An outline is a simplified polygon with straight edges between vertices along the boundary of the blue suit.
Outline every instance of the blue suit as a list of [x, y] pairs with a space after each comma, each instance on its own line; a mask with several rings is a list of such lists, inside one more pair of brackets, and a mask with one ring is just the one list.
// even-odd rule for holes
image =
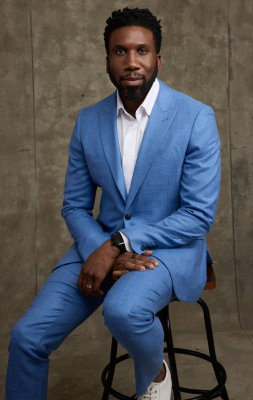
[[[205, 238], [213, 222], [218, 199], [220, 180], [219, 141], [214, 114], [211, 108], [183, 94], [169, 88], [160, 81], [160, 91], [143, 138], [135, 168], [128, 197], [126, 193], [116, 126], [116, 93], [95, 105], [82, 110], [79, 115], [74, 130], [69, 150], [69, 163], [67, 171], [62, 214], [76, 243], [57, 265], [77, 261], [83, 261], [113, 233], [120, 230], [128, 236], [135, 252], [141, 253], [145, 250], [152, 249], [153, 255], [160, 259], [168, 268], [171, 274], [176, 295], [180, 300], [189, 301], [197, 300], [206, 282], [206, 262], [207, 252]], [[103, 189], [100, 210], [97, 222], [91, 217], [97, 185]], [[130, 220], [123, 218], [127, 214], [132, 215]]]
[[[156, 313], [175, 297], [185, 301], [197, 300], [206, 282], [206, 271], [207, 253], [205, 237], [213, 222], [217, 204], [220, 180], [219, 141], [214, 114], [211, 108], [183, 94], [169, 88], [160, 81], [160, 90], [146, 128], [136, 163], [129, 194], [126, 193], [116, 126], [116, 92], [97, 104], [81, 110], [76, 122], [69, 149], [69, 162], [66, 177], [62, 214], [75, 243], [56, 266], [35, 300], [22, 319], [16, 324], [11, 333], [10, 353], [7, 379], [6, 400], [46, 400], [48, 357], [49, 353], [58, 347], [64, 338], [102, 303], [105, 323], [110, 331], [134, 358], [137, 394], [142, 395], [161, 368], [163, 356], [163, 330]], [[102, 285], [106, 295], [99, 297], [82, 296], [77, 286], [77, 279], [84, 260], [116, 231], [121, 231], [129, 237], [133, 250], [138, 253], [151, 249], [155, 258], [159, 260], [159, 267], [144, 272], [134, 271], [122, 276], [115, 284], [108, 275]], [[103, 188], [99, 216], [95, 221], [92, 214], [97, 186]]]

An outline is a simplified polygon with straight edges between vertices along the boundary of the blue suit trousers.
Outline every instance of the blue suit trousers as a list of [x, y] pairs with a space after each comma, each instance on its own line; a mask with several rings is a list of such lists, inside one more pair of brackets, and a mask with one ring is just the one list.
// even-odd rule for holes
[[163, 357], [163, 345], [164, 333], [159, 319], [155, 314], [175, 297], [170, 273], [164, 264], [159, 260], [159, 266], [152, 270], [147, 270], [143, 272], [131, 271], [115, 282], [108, 275], [102, 286], [105, 292], [104, 296], [98, 297], [83, 296], [77, 285], [77, 280], [82, 264], [74, 263], [59, 266], [53, 270], [50, 276], [25, 314], [12, 329], [9, 350], [9, 358], [6, 385], [6, 400], [45, 400], [47, 395], [47, 388], [49, 357], [50, 353], [57, 348], [71, 331], [84, 321], [103, 303], [103, 314], [105, 324], [111, 333], [128, 352], [134, 361], [137, 394], [140, 395], [144, 393], [151, 382], [161, 370]]

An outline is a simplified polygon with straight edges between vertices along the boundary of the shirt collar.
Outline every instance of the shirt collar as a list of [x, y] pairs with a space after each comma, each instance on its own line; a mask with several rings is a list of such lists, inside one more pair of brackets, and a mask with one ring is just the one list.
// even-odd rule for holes
[[[152, 86], [147, 95], [142, 103], [136, 111], [136, 115], [141, 108], [145, 110], [149, 117], [151, 113], [157, 97], [159, 92], [160, 85], [158, 79], [156, 78]], [[119, 114], [120, 110], [124, 111], [127, 115], [129, 115], [125, 109], [117, 89], [117, 117]]]

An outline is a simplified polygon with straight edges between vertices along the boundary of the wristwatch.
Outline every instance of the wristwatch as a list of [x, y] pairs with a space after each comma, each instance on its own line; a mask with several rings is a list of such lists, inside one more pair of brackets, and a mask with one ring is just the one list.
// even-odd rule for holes
[[112, 234], [111, 239], [111, 245], [116, 247], [119, 248], [120, 252], [122, 253], [126, 252], [126, 249], [124, 241], [122, 235], [121, 236], [120, 232], [115, 232], [117, 233]]

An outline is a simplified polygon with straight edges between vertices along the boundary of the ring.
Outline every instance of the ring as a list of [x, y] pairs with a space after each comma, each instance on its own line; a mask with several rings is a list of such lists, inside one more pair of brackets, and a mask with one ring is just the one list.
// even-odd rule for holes
[[92, 285], [88, 284], [87, 283], [86, 288], [91, 289], [92, 289]]
[[131, 258], [134, 259], [135, 259], [136, 254], [137, 253], [133, 252]]

